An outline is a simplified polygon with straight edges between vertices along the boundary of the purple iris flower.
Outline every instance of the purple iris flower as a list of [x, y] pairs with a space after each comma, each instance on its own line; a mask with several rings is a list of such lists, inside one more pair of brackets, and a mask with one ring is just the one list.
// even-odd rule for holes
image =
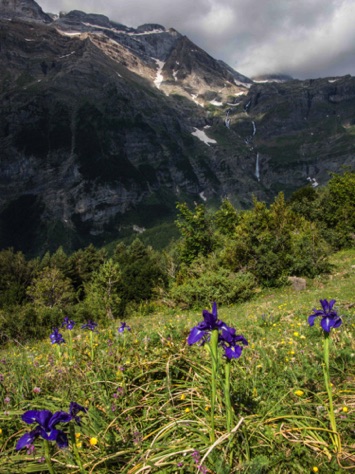
[[122, 322], [120, 327], [118, 328], [118, 332], [122, 333], [126, 330], [131, 331], [130, 325], [129, 327], [125, 322]]
[[61, 332], [60, 334], [58, 328], [54, 328], [52, 333], [50, 334], [50, 338], [51, 344], [58, 344], [65, 343], [64, 337], [63, 339]]
[[241, 335], [237, 335], [235, 329], [230, 327], [226, 327], [228, 328], [223, 328], [222, 332], [219, 337], [219, 341], [224, 350], [224, 354], [227, 359], [238, 358], [240, 357], [242, 353], [243, 345], [248, 345], [248, 341]]
[[64, 327], [69, 330], [72, 330], [75, 324], [75, 323], [72, 319], [71, 321], [67, 315], [64, 319], [63, 324], [62, 322], [62, 327]]
[[96, 328], [98, 324], [95, 322], [89, 319], [86, 324], [82, 325], [81, 328], [83, 329], [87, 329], [94, 332], [98, 330]]
[[337, 312], [333, 307], [336, 301], [333, 299], [328, 302], [325, 298], [324, 300], [320, 300], [321, 306], [322, 304], [322, 309], [319, 310], [313, 309], [313, 314], [309, 316], [308, 321], [309, 325], [312, 326], [314, 325], [315, 319], [318, 316], [322, 318], [320, 324], [323, 330], [329, 333], [331, 328], [335, 328], [339, 327], [342, 323], [342, 321]]
[[68, 442], [67, 435], [62, 430], [58, 430], [54, 427], [59, 423], [67, 423], [71, 421], [72, 417], [70, 414], [63, 411], [58, 411], [53, 414], [50, 410], [28, 410], [22, 416], [22, 420], [28, 424], [38, 423], [35, 429], [23, 435], [18, 441], [16, 445], [16, 450], [20, 450], [33, 444], [34, 440], [39, 436], [46, 440], [52, 441], [56, 441], [59, 448], [64, 448], [68, 446]]
[[80, 412], [86, 413], [88, 411], [87, 408], [84, 407], [75, 402], [71, 402], [70, 405], [69, 409], [69, 413], [71, 416], [76, 422], [79, 426], [81, 423], [81, 419], [78, 415], [79, 411]]
[[218, 321], [217, 306], [216, 302], [214, 302], [212, 308], [212, 313], [207, 310], [203, 310], [203, 316], [204, 320], [199, 323], [194, 327], [191, 330], [187, 340], [188, 344], [192, 345], [200, 341], [202, 345], [209, 340], [210, 336], [210, 331], [214, 330], [218, 330], [227, 329], [228, 327], [223, 321], [219, 320]]

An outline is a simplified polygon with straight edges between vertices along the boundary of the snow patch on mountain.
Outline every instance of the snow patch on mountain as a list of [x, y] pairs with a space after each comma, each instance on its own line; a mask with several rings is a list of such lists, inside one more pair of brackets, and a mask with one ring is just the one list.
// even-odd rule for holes
[[160, 88], [164, 78], [162, 74], [162, 70], [165, 64], [166, 63], [156, 58], [152, 58], [156, 63], [158, 67], [157, 73], [155, 78], [154, 83], [159, 90]]
[[215, 99], [211, 101], [210, 100], [210, 104], [214, 105], [215, 106], [219, 106], [217, 107], [223, 106], [223, 103]]
[[244, 87], [248, 89], [252, 86], [252, 84], [244, 82], [239, 81], [235, 79], [234, 78], [234, 82], [237, 86], [241, 86]]
[[160, 29], [156, 29], [151, 31], [146, 31], [137, 33], [131, 32], [128, 33], [129, 36], [140, 36], [152, 34], [158, 34], [165, 33], [165, 30]]
[[198, 105], [202, 107], [204, 107], [204, 104], [201, 102], [197, 100], [198, 95], [196, 94], [191, 94], [191, 95], [193, 102], [194, 102]]
[[206, 195], [205, 197], [204, 192], [203, 190], [200, 194], [199, 192], [199, 195], [202, 200], [206, 202], [207, 200]]
[[205, 132], [204, 130], [200, 130], [195, 127], [194, 128], [195, 132], [192, 132], [192, 135], [197, 137], [198, 139], [202, 141], [208, 146], [210, 146], [210, 142], [212, 144], [217, 144], [217, 141], [208, 137]]

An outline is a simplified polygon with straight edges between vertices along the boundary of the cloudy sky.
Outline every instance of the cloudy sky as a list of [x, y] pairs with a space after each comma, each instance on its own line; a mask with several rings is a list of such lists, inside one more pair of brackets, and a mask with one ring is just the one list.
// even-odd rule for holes
[[158, 23], [168, 28], [172, 26], [217, 59], [222, 59], [239, 72], [250, 77], [260, 74], [273, 73], [284, 73], [300, 79], [335, 76], [348, 74], [355, 75], [355, 0], [163, 0], [37, 0], [44, 11], [55, 13], [76, 9], [91, 13], [102, 13], [117, 22], [133, 27], [146, 23]]

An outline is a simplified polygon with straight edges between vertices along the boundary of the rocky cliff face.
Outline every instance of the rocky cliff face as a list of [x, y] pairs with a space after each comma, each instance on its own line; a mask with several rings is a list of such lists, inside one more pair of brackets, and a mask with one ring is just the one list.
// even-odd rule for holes
[[342, 165], [354, 166], [355, 80], [351, 77], [305, 81], [255, 83], [209, 55], [173, 29], [167, 30], [160, 25], [143, 25], [136, 29], [112, 22], [105, 16], [74, 11], [55, 19], [45, 14], [35, 2], [0, 0], [0, 90], [2, 107], [0, 113], [0, 246], [12, 245], [29, 252], [63, 245], [71, 249], [91, 241], [102, 243], [118, 236], [124, 226], [148, 226], [173, 214], [177, 200], [214, 202], [227, 195], [238, 205], [248, 206], [253, 193], [264, 199], [270, 199], [280, 190], [291, 191], [307, 183], [309, 177], [323, 184], [329, 177], [329, 171], [338, 171]]
[[25, 19], [36, 20], [48, 23], [52, 21], [49, 15], [45, 14], [40, 7], [35, 1], [31, 0], [0, 0], [0, 17], [2, 17], [10, 19], [16, 17], [24, 18]]

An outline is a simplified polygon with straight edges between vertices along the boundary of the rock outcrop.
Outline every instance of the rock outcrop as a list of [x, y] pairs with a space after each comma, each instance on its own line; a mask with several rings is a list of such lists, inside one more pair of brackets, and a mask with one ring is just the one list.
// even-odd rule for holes
[[55, 249], [60, 243], [70, 250], [92, 241], [101, 244], [119, 236], [127, 226], [148, 227], [174, 215], [176, 200], [214, 202], [227, 195], [239, 207], [249, 206], [253, 195], [269, 201], [281, 190], [289, 193], [313, 180], [313, 184], [322, 184], [329, 180], [329, 171], [339, 171], [342, 165], [354, 166], [355, 94], [355, 79], [350, 76], [317, 80], [256, 83], [216, 60], [175, 30], [151, 23], [135, 29], [110, 21], [106, 16], [73, 11], [55, 18], [48, 15], [32, 0], [0, 0], [0, 98], [2, 106], [0, 112], [0, 247], [12, 246], [31, 252]]

